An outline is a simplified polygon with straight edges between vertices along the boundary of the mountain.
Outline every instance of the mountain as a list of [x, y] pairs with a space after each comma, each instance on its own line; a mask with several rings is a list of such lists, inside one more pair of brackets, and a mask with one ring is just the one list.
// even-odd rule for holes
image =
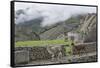
[[[92, 13], [90, 14], [84, 14], [80, 15], [72, 16], [68, 19], [64, 21], [60, 21], [53, 25], [49, 26], [41, 27], [41, 22], [42, 22], [44, 18], [43, 17], [39, 17], [35, 19], [23, 22], [24, 23], [19, 23], [15, 25], [15, 40], [18, 41], [33, 40], [47, 40], [60, 39], [64, 39], [64, 35], [66, 34], [66, 36], [68, 32], [73, 31], [77, 32], [77, 31], [81, 33], [81, 34], [84, 33], [88, 33], [83, 37], [85, 38], [85, 42], [88, 41], [92, 41], [90, 40], [95, 41], [96, 41], [96, 14]], [[90, 39], [93, 37], [95, 39]]]
[[40, 17], [35, 19], [27, 21], [26, 21], [22, 23], [15, 24], [15, 40], [18, 41], [22, 41], [25, 40], [23, 41], [28, 40], [39, 40], [40, 39], [38, 35], [39, 30], [41, 29], [40, 24], [43, 20], [43, 17]]
[[77, 15], [79, 16], [75, 16], [68, 18], [70, 19], [68, 19], [64, 21], [56, 23], [58, 24], [53, 25], [54, 27], [51, 26], [52, 28], [40, 34], [40, 38], [43, 40], [47, 40], [60, 39], [64, 39], [64, 33], [68, 34], [66, 33], [73, 30], [76, 30], [74, 29], [78, 28], [79, 23], [81, 18], [81, 15]]

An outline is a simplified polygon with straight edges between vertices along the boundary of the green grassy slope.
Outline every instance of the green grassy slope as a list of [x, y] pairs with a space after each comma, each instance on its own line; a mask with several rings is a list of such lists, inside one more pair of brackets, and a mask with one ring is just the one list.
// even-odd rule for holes
[[15, 43], [16, 48], [17, 47], [24, 46], [40, 46], [53, 45], [61, 45], [59, 44], [64, 45], [70, 45], [71, 42], [70, 41], [66, 42], [63, 40], [42, 40], [38, 41], [20, 41]]

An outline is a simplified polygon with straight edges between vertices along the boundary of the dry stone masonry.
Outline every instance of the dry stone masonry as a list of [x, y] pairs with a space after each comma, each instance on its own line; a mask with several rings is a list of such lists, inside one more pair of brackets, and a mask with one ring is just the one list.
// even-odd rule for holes
[[[15, 50], [15, 57], [16, 55], [15, 60], [16, 60], [15, 63], [19, 63], [28, 62], [41, 60], [45, 60], [52, 59], [52, 54], [49, 52], [48, 51], [47, 46], [38, 46], [40, 47], [37, 46], [35, 47], [16, 47]], [[62, 54], [62, 56], [66, 56], [64, 45], [61, 45], [60, 47], [61, 51], [60, 51]], [[55, 57], [53, 58], [57, 58], [58, 53], [54, 53]], [[55, 52], [57, 52], [55, 48], [54, 51]], [[21, 57], [26, 57], [24, 58], [19, 58]], [[25, 58], [26, 58], [26, 59], [25, 60]], [[21, 59], [21, 60], [20, 61], [20, 59]]]

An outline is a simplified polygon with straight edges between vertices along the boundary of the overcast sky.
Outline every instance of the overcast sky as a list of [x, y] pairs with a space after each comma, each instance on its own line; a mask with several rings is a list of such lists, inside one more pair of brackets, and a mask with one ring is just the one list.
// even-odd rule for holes
[[46, 26], [51, 25], [60, 21], [63, 21], [69, 18], [70, 16], [75, 15], [81, 14], [92, 13], [96, 13], [96, 7], [90, 7], [82, 6], [78, 6], [64, 5], [57, 5], [51, 4], [53, 5], [49, 4], [44, 4], [32, 3], [28, 3], [16, 2], [15, 5], [15, 11], [21, 10], [20, 9], [24, 11], [25, 14], [21, 13], [23, 14], [18, 15], [18, 17], [15, 21], [16, 23], [20, 23], [26, 21], [27, 21], [40, 17], [44, 17], [44, 19], [42, 23], [41, 24], [42, 26]]

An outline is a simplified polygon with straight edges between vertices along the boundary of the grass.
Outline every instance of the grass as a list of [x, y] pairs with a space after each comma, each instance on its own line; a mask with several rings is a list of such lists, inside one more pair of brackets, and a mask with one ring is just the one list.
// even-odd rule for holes
[[62, 45], [71, 44], [68, 42], [63, 41], [65, 40], [42, 40], [38, 41], [20, 41], [15, 43], [15, 46], [18, 47], [31, 46], [41, 46], [54, 45], [61, 44]]

